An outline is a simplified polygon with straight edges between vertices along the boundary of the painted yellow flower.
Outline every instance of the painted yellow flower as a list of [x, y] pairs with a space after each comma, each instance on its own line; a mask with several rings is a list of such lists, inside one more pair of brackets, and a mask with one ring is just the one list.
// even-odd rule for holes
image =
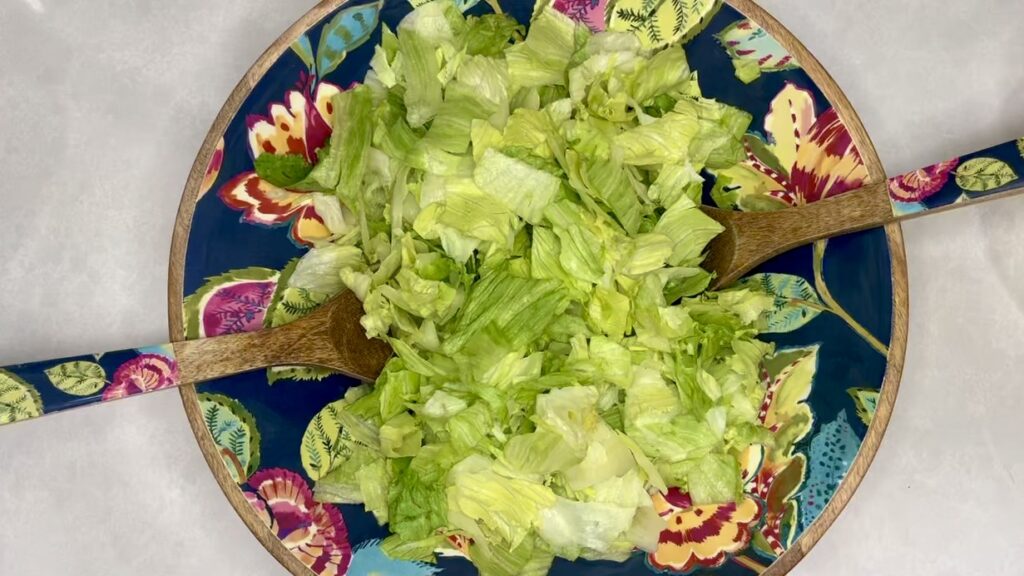
[[751, 133], [744, 139], [747, 161], [715, 174], [718, 180], [713, 194], [717, 203], [726, 207], [736, 206], [745, 210], [766, 210], [815, 202], [862, 186], [868, 177], [868, 172], [851, 135], [834, 109], [830, 108], [819, 114], [816, 110], [813, 93], [788, 82], [771, 103], [764, 122], [764, 135]]
[[655, 510], [666, 519], [667, 527], [662, 533], [656, 550], [648, 555], [648, 563], [657, 570], [681, 573], [687, 573], [699, 567], [714, 568], [723, 565], [731, 554], [741, 551], [749, 545], [752, 534], [752, 527], [760, 518], [763, 505], [757, 500], [746, 495], [738, 502], [699, 506], [694, 506], [689, 495], [671, 487], [667, 493], [654, 495]]

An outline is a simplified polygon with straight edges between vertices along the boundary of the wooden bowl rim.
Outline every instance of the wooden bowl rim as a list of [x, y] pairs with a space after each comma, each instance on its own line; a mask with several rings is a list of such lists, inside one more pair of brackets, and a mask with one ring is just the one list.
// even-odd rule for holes
[[[856, 458], [843, 481], [822, 513], [794, 544], [764, 572], [763, 576], [781, 576], [787, 574], [817, 543], [849, 502], [873, 461], [889, 423], [897, 396], [905, 357], [909, 318], [908, 279], [904, 242], [900, 225], [896, 222], [885, 227], [890, 252], [893, 296], [892, 332], [886, 371], [875, 415]], [[327, 15], [351, 0], [323, 0], [292, 25], [264, 51], [235, 87], [218, 114], [203, 143], [187, 179], [174, 225], [169, 265], [168, 308], [171, 341], [181, 340], [184, 334], [183, 300], [185, 258], [193, 216], [202, 181], [219, 140], [244, 101], [260, 79], [297, 38]], [[753, 0], [724, 0], [731, 6], [760, 25], [801, 63], [803, 69], [831, 103], [851, 134], [869, 173], [869, 184], [885, 180], [885, 172], [876, 150], [849, 100], [821, 64], [793, 34]], [[236, 512], [260, 543], [294, 576], [309, 576], [312, 571], [291, 553], [257, 515], [224, 465], [219, 451], [206, 429], [195, 386], [182, 386], [180, 391], [185, 411], [200, 448], [216, 481]]]

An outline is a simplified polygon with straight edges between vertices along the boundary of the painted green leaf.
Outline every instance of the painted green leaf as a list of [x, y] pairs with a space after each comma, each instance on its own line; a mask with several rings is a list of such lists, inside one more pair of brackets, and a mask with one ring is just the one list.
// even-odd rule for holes
[[[280, 274], [276, 290], [267, 311], [264, 322], [265, 327], [276, 327], [286, 324], [309, 314], [331, 297], [304, 289], [288, 287], [288, 282], [300, 259], [296, 258], [291, 261]], [[268, 384], [273, 384], [286, 380], [309, 381], [319, 381], [335, 373], [325, 368], [305, 366], [279, 366], [267, 369]]]
[[282, 381], [300, 381], [304, 382], [315, 381], [320, 381], [336, 373], [336, 372], [323, 368], [310, 366], [276, 366], [268, 369], [267, 374], [268, 384], [272, 385]]
[[775, 444], [772, 448], [771, 460], [785, 460], [792, 455], [793, 446], [810, 432], [813, 422], [813, 415], [806, 401], [811, 391], [817, 368], [819, 346], [806, 347], [778, 351], [775, 355], [765, 360], [764, 366], [769, 375], [770, 379], [765, 401], [766, 405], [764, 423], [766, 427], [776, 429]]
[[824, 306], [812, 285], [806, 280], [797, 276], [778, 273], [762, 273], [749, 276], [741, 281], [740, 285], [774, 295], [774, 307], [760, 321], [760, 327], [764, 333], [788, 333], [800, 328], [818, 316], [823, 311]]
[[767, 497], [769, 509], [774, 513], [782, 512], [779, 521], [779, 552], [786, 550], [792, 545], [798, 533], [798, 511], [799, 505], [794, 498], [803, 485], [806, 477], [806, 459], [803, 454], [798, 454], [773, 482]]
[[962, 189], [973, 192], [985, 192], [999, 188], [1018, 179], [1018, 175], [1007, 163], [995, 158], [975, 158], [960, 165], [956, 171], [956, 182]]
[[310, 422], [302, 438], [300, 452], [300, 456], [303, 467], [309, 477], [315, 481], [320, 479], [348, 456], [350, 452], [342, 440], [348, 437], [348, 433], [343, 429], [338, 415], [340, 406], [344, 400], [339, 400], [325, 406]]
[[106, 374], [102, 366], [93, 362], [73, 361], [60, 364], [45, 370], [45, 374], [54, 386], [65, 393], [77, 396], [88, 396], [96, 393], [106, 385]]
[[10, 372], [0, 369], [0, 425], [41, 416], [43, 412], [43, 407], [41, 399], [35, 388], [26, 381]]
[[876, 389], [866, 388], [849, 388], [848, 392], [855, 404], [858, 416], [868, 427], [872, 423], [877, 407], [880, 391]]
[[800, 520], [801, 532], [807, 529], [821, 513], [846, 475], [860, 447], [861, 441], [850, 425], [845, 411], [841, 411], [835, 421], [824, 425], [811, 442], [807, 483], [800, 495], [800, 501], [802, 512]]
[[[802, 487], [806, 478], [807, 459], [803, 454], [796, 454], [781, 470], [777, 472], [768, 489], [765, 501], [767, 512], [764, 520], [765, 524], [755, 532], [752, 544], [757, 551], [770, 558], [778, 557], [793, 544], [798, 533], [799, 506], [795, 498]], [[763, 535], [767, 533], [776, 533], [771, 542]]]
[[1022, 156], [1023, 158], [1024, 156], [1024, 137], [1020, 138], [1016, 141], [1018, 150]]
[[777, 555], [774, 551], [772, 546], [764, 535], [761, 530], [755, 530], [751, 542], [751, 547], [757, 552], [765, 557], [774, 559]]
[[312, 46], [308, 36], [303, 33], [291, 46], [291, 48], [296, 54], [306, 65], [309, 70], [314, 71], [314, 59]]
[[226, 468], [236, 482], [241, 484], [247, 480], [249, 476], [257, 470], [260, 462], [260, 435], [253, 417], [237, 400], [218, 394], [200, 393], [199, 399], [204, 421], [214, 443], [218, 446]]
[[[714, 171], [715, 183], [711, 193], [713, 199], [720, 208], [737, 208], [744, 211], [769, 211], [787, 208], [791, 205], [777, 195], [780, 184], [764, 172], [753, 167], [748, 163], [740, 163], [726, 169]], [[789, 178], [789, 167], [783, 165], [766, 142], [756, 135], [749, 134], [744, 136], [744, 144], [759, 164], [766, 166], [779, 175]]]
[[720, 7], [720, 0], [667, 0], [660, 2], [653, 2], [649, 0], [618, 0], [609, 11], [608, 30], [635, 32], [645, 47], [658, 47], [688, 39], [700, 32]]
[[363, 44], [370, 36], [377, 26], [379, 14], [379, 4], [367, 4], [346, 9], [341, 11], [330, 20], [322, 29], [316, 56], [317, 70], [320, 77], [325, 77], [339, 66], [349, 52]]
[[319, 307], [331, 297], [302, 288], [285, 287], [281, 292], [281, 298], [273, 304], [269, 314], [269, 327], [275, 327], [290, 323], [311, 313]]

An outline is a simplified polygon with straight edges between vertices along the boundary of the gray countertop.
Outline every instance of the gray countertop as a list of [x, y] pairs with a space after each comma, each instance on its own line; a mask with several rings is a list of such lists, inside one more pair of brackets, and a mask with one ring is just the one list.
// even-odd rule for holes
[[[312, 4], [296, 0], [183, 0], [157, 3], [138, 0], [2, 0], [0, 9], [0, 364], [157, 342], [167, 339], [166, 272], [172, 225], [183, 182], [208, 127], [236, 81], [266, 46]], [[1024, 574], [1024, 494], [1024, 445], [1016, 422], [1024, 411], [1024, 196], [907, 223], [905, 229], [911, 288], [911, 336], [898, 404], [877, 460], [844, 514], [794, 574], [844, 576], [927, 574]], [[0, 573], [13, 576], [159, 574], [285, 575], [240, 522], [214, 482], [192, 438], [177, 395], [173, 391], [5, 428], [0, 433]], [[1023, 3], [1009, 0], [940, 3], [933, 0], [762, 0], [824, 63], [857, 107], [890, 175], [1024, 134]]]

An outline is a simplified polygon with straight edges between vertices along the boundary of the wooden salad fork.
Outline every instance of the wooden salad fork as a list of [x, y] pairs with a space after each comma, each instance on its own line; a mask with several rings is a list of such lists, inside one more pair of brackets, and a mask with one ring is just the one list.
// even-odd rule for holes
[[711, 288], [722, 288], [730, 285], [765, 261], [788, 250], [823, 239], [881, 226], [891, 223], [1015, 194], [1024, 190], [1024, 181], [1019, 179], [1024, 172], [1024, 138], [1022, 138], [873, 184], [843, 193], [818, 202], [774, 211], [756, 212], [731, 211], [705, 206], [701, 209], [725, 228], [709, 245], [703, 268], [716, 273]]
[[[375, 380], [393, 351], [384, 341], [367, 339], [359, 320], [363, 312], [362, 303], [347, 290], [321, 306], [310, 315], [276, 328], [122, 351], [21, 364], [0, 368], [0, 424], [29, 419], [45, 414], [187, 384], [195, 384], [244, 372], [276, 366], [303, 365], [328, 368], [365, 381]], [[725, 228], [710, 244], [704, 267], [716, 274], [713, 287], [726, 287], [761, 263], [789, 249], [818, 240], [992, 198], [1009, 196], [1024, 189], [1019, 174], [1024, 173], [1023, 147], [1014, 141], [831, 197], [820, 202], [769, 212], [737, 212], [708, 207], [702, 209]]]

